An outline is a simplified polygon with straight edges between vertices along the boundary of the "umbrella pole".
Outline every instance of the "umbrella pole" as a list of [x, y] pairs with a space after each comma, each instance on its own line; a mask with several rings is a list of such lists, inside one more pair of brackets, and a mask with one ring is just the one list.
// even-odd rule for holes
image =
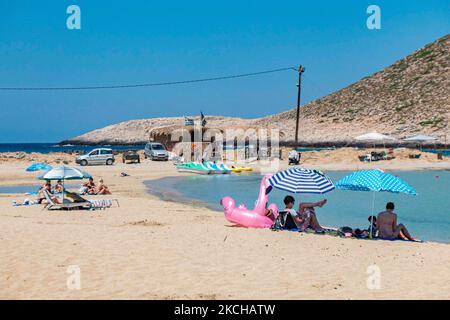
[[372, 239], [373, 223], [373, 218], [372, 218], [373, 216], [375, 200], [375, 191], [373, 191], [372, 206], [372, 210], [370, 218], [370, 226], [369, 235], [369, 239]]

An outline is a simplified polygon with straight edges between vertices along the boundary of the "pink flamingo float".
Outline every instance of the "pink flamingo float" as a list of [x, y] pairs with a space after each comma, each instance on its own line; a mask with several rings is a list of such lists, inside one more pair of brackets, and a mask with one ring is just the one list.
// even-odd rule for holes
[[273, 219], [278, 216], [278, 207], [274, 204], [270, 204], [267, 208], [272, 210], [272, 214], [271, 217], [266, 216], [266, 208], [268, 201], [268, 194], [272, 188], [267, 181], [273, 176], [270, 173], [263, 176], [260, 186], [260, 190], [258, 199], [253, 210], [249, 210], [244, 204], [241, 204], [236, 208], [234, 199], [230, 197], [224, 197], [220, 202], [224, 209], [225, 218], [231, 222], [249, 228], [270, 228], [273, 223]]

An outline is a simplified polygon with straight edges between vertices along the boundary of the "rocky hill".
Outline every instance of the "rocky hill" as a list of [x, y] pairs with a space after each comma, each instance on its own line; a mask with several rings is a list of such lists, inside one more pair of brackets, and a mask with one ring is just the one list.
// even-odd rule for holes
[[[376, 131], [399, 138], [421, 133], [432, 135], [438, 138], [441, 142], [450, 141], [449, 131], [450, 105], [450, 35], [447, 35], [387, 68], [361, 80], [339, 91], [310, 103], [301, 108], [299, 140], [307, 142], [340, 141], [351, 141], [355, 136], [372, 131]], [[293, 109], [283, 113], [267, 117], [257, 121], [258, 124], [276, 126], [282, 128], [295, 128], [296, 109]], [[287, 139], [294, 139], [295, 130], [286, 130]]]
[[[301, 107], [299, 141], [306, 143], [350, 143], [355, 136], [372, 131], [376, 131], [401, 138], [421, 133], [436, 136], [441, 143], [448, 143], [450, 139], [449, 121], [450, 115], [450, 35], [446, 35], [385, 69], [363, 79], [341, 90]], [[129, 143], [146, 141], [150, 130], [154, 127], [172, 124], [181, 124], [183, 118], [160, 118], [153, 119], [129, 121], [94, 131], [69, 140], [73, 143]], [[207, 117], [210, 123], [226, 124], [231, 127], [237, 124], [258, 125], [282, 130], [287, 141], [294, 139], [296, 110], [292, 109], [285, 112], [259, 119], [247, 120], [237, 118], [215, 117]]]
[[[83, 135], [61, 142], [63, 144], [119, 144], [138, 144], [148, 142], [151, 130], [160, 127], [174, 125], [184, 125], [184, 117], [168, 117], [166, 118], [156, 118], [137, 120], [132, 120], [109, 126], [89, 132]], [[249, 124], [251, 121], [239, 118], [216, 116], [207, 116], [208, 126], [241, 126]], [[199, 122], [199, 116], [195, 117], [188, 117]]]

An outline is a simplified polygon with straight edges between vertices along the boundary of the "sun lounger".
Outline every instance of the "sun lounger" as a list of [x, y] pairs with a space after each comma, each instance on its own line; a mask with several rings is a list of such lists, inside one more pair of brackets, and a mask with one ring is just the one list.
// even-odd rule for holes
[[44, 194], [47, 201], [48, 202], [44, 208], [44, 209], [51, 210], [64, 209], [69, 210], [73, 209], [75, 210], [88, 209], [93, 210], [110, 208], [115, 202], [119, 208], [120, 206], [118, 199], [103, 199], [87, 200], [77, 194], [73, 201], [69, 201], [68, 199], [64, 199], [63, 203], [55, 203], [51, 198], [47, 191], [44, 191]]
[[79, 202], [73, 202], [66, 199], [61, 203], [55, 203], [52, 199], [50, 195], [47, 191], [43, 191], [43, 193], [48, 203], [44, 206], [43, 211], [44, 209], [51, 210], [58, 210], [65, 209], [69, 210], [74, 209], [90, 209], [92, 205], [89, 201]]

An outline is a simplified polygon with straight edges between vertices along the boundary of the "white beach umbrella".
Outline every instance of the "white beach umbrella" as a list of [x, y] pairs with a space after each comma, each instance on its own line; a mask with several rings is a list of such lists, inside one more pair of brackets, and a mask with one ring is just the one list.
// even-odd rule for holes
[[385, 141], [391, 141], [396, 140], [395, 138], [390, 136], [386, 135], [376, 132], [372, 132], [362, 135], [356, 137], [355, 140], [362, 142], [373, 142], [375, 149], [375, 143], [378, 142], [383, 142], [383, 148], [385, 148]]
[[38, 179], [43, 180], [78, 180], [87, 179], [92, 177], [91, 175], [81, 170], [72, 167], [64, 166], [59, 166], [61, 167], [56, 167], [51, 169], [47, 171], [43, 174], [38, 177]]
[[378, 141], [395, 140], [395, 138], [390, 136], [386, 135], [376, 132], [373, 132], [369, 133], [362, 135], [356, 137], [355, 140], [360, 141]]

